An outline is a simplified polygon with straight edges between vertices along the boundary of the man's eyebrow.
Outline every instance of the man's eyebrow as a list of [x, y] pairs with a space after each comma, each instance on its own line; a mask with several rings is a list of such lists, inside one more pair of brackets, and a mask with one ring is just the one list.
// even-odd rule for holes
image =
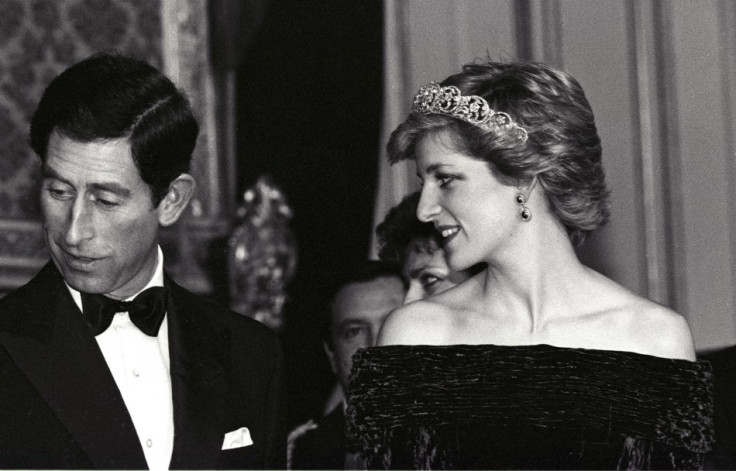
[[354, 318], [347, 318], [349, 319], [344, 319], [339, 322], [337, 326], [342, 327], [350, 325], [361, 324], [361, 325], [365, 323], [363, 320]]
[[53, 169], [48, 166], [45, 163], [42, 167], [42, 175], [43, 179], [53, 179], [58, 180], [66, 184], [71, 185], [71, 182], [64, 178], [60, 175]]
[[[88, 185], [87, 188], [94, 191], [104, 191], [112, 193], [124, 198], [130, 197], [132, 193], [131, 190], [115, 182], [105, 182], [101, 183], [93, 183]], [[72, 186], [71, 182], [60, 175], [52, 168], [46, 165], [43, 165], [42, 170], [42, 175], [44, 179], [54, 179], [66, 184]]]
[[88, 185], [88, 188], [92, 190], [109, 192], [117, 195], [124, 198], [130, 197], [132, 193], [131, 190], [117, 183], [113, 182], [107, 182], [105, 183], [93, 183]]

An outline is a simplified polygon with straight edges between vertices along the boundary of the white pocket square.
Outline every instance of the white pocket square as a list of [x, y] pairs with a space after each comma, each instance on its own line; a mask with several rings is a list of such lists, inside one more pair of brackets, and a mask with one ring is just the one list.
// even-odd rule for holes
[[224, 439], [222, 447], [222, 450], [226, 450], [249, 446], [253, 444], [253, 442], [248, 427], [241, 427], [241, 428], [227, 433], [224, 435]]

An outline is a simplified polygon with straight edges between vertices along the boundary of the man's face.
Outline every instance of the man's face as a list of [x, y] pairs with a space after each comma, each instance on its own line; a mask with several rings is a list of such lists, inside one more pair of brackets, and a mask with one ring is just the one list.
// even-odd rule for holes
[[119, 300], [133, 295], [145, 286], [154, 272], [157, 262], [159, 211], [152, 203], [150, 188], [143, 181], [133, 160], [129, 143], [124, 139], [85, 143], [72, 140], [55, 132], [51, 136], [43, 172], [44, 177], [41, 193], [41, 202], [45, 236], [53, 260], [68, 284], [75, 289], [84, 292], [106, 294]]
[[348, 284], [339, 290], [332, 304], [332, 320], [331, 331], [333, 346], [333, 350], [326, 348], [332, 364], [333, 369], [345, 391], [347, 391], [348, 378], [352, 367], [352, 356], [356, 349], [374, 346], [382, 323], [390, 312], [401, 305], [404, 293], [403, 284], [398, 276], [380, 277], [372, 281]]

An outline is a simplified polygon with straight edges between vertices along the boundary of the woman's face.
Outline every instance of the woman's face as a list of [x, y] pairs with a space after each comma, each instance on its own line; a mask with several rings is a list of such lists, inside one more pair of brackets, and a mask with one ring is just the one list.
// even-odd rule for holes
[[432, 222], [440, 234], [448, 266], [457, 271], [466, 269], [481, 261], [490, 261], [492, 256], [505, 249], [519, 224], [518, 205], [515, 199], [518, 190], [501, 182], [492, 172], [486, 162], [469, 156], [452, 149], [450, 135], [446, 132], [424, 136], [417, 144], [416, 155], [417, 173], [422, 182], [421, 195], [417, 210], [417, 218], [424, 222]]
[[446, 262], [443, 250], [432, 240], [422, 239], [413, 240], [407, 248], [403, 271], [404, 278], [408, 281], [408, 288], [404, 300], [404, 304], [440, 293], [464, 281], [469, 277], [467, 273], [455, 271], [449, 268]]

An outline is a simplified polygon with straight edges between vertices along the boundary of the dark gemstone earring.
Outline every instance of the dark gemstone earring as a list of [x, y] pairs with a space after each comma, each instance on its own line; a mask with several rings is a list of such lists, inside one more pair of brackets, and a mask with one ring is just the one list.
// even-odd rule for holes
[[529, 208], [525, 206], [525, 198], [520, 192], [516, 197], [516, 201], [520, 207], [520, 215], [523, 222], [529, 222], [532, 218], [532, 213]]

